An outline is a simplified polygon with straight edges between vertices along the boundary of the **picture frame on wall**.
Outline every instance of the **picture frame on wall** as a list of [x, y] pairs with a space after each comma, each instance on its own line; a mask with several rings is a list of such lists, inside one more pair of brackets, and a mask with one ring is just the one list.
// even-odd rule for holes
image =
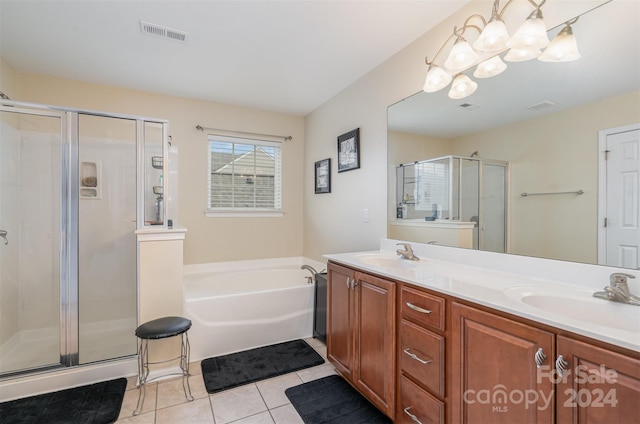
[[353, 130], [341, 135], [337, 138], [338, 150], [338, 173], [360, 168], [360, 146], [359, 127]]
[[315, 162], [315, 179], [314, 177], [315, 185], [315, 194], [327, 193], [331, 193], [331, 160], [332, 159], [328, 158]]

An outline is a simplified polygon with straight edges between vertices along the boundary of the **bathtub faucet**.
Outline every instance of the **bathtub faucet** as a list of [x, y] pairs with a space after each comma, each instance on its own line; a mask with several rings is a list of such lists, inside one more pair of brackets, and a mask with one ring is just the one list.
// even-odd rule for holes
[[316, 274], [318, 274], [318, 273], [314, 268], [309, 265], [305, 265], [302, 265], [300, 269], [305, 269], [309, 271], [312, 275], [313, 276], [308, 276], [306, 277], [307, 281], [308, 284], [312, 284]]

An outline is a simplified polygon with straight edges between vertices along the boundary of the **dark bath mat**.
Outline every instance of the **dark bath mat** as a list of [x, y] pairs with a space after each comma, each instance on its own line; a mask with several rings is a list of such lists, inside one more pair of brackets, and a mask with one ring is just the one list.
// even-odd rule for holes
[[0, 422], [7, 424], [45, 423], [50, 424], [106, 424], [115, 422], [119, 415], [127, 382], [125, 378], [117, 379], [40, 395], [6, 402], [0, 403]]
[[336, 374], [286, 389], [285, 393], [305, 424], [391, 424], [392, 421], [355, 390], [341, 377]]
[[213, 393], [288, 373], [322, 364], [326, 361], [302, 339], [282, 343], [217, 357], [206, 359], [201, 362], [203, 378], [208, 393]]

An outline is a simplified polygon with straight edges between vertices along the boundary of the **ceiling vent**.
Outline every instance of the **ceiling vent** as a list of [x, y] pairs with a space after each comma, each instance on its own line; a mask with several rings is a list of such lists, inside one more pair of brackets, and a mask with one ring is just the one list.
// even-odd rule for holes
[[558, 105], [556, 104], [558, 103], [548, 100], [546, 100], [539, 103], [531, 105], [525, 108], [532, 111], [536, 111], [544, 109]]
[[469, 103], [465, 103], [458, 105], [459, 108], [467, 110], [474, 110], [480, 108], [481, 106]]
[[152, 36], [166, 39], [183, 43], [187, 43], [189, 38], [189, 33], [173, 29], [163, 26], [143, 21], [140, 21], [140, 28], [142, 33]]

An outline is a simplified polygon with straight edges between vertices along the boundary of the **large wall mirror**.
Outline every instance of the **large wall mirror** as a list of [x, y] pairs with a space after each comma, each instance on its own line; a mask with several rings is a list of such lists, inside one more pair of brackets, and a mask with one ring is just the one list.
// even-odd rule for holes
[[[447, 89], [434, 93], [420, 92], [388, 108], [388, 237], [462, 247], [440, 235], [424, 235], [424, 227], [436, 228], [439, 224], [425, 219], [438, 214], [425, 210], [425, 218], [413, 216], [408, 226], [399, 201], [398, 165], [445, 157], [458, 157], [509, 162], [504, 193], [506, 201], [506, 224], [504, 253], [638, 269], [640, 265], [640, 189], [639, 185], [640, 105], [640, 1], [615, 0], [594, 8], [592, 3], [581, 12], [578, 21], [572, 25], [581, 56], [576, 62], [548, 63], [539, 61], [509, 62], [506, 71], [496, 77], [478, 80], [478, 90], [463, 100], [448, 99]], [[474, 222], [477, 232], [485, 231], [481, 217]], [[550, 31], [550, 39], [560, 30], [561, 26]], [[632, 168], [622, 168], [622, 162], [631, 163]]]

